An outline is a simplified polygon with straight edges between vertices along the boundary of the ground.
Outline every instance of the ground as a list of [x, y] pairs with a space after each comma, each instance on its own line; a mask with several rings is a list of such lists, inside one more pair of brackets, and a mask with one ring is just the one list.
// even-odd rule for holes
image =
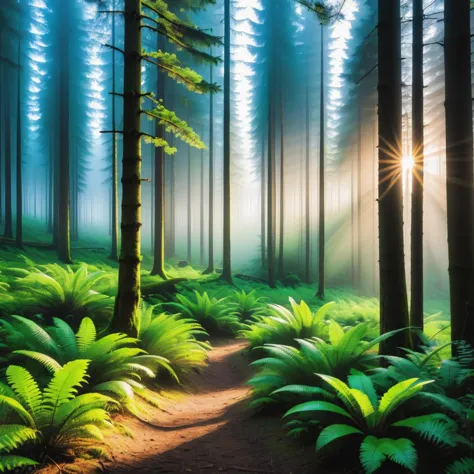
[[[314, 446], [303, 447], [287, 438], [278, 417], [253, 416], [248, 408], [249, 388], [244, 384], [251, 374], [245, 352], [246, 342], [233, 340], [214, 341], [208, 368], [201, 374], [193, 376], [190, 391], [179, 400], [168, 400], [162, 410], [154, 410], [152, 418], [146, 424], [135, 419], [120, 420], [133, 430], [133, 439], [118, 436], [109, 440], [113, 450], [113, 460], [104, 464], [106, 472], [127, 473], [196, 473], [209, 474], [218, 473], [239, 474], [246, 473], [303, 474], [316, 472], [314, 468]], [[317, 473], [325, 474], [318, 468]]]

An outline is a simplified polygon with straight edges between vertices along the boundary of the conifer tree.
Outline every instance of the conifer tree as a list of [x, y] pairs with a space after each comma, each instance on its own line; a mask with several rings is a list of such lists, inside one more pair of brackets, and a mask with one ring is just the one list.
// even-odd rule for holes
[[[204, 81], [200, 75], [188, 68], [184, 67], [176, 55], [160, 51], [149, 52], [142, 49], [142, 30], [146, 29], [163, 36], [201, 61], [217, 62], [212, 56], [198, 49], [198, 46], [209, 46], [220, 43], [220, 39], [204, 32], [168, 9], [168, 3], [161, 0], [125, 0], [125, 34], [124, 59], [125, 78], [123, 98], [124, 109], [123, 147], [122, 208], [122, 244], [119, 261], [119, 282], [114, 314], [111, 324], [111, 330], [123, 332], [136, 337], [138, 330], [138, 314], [140, 301], [141, 221], [141, 140], [162, 148], [166, 154], [174, 154], [176, 149], [170, 145], [163, 136], [152, 135], [142, 131], [140, 125], [141, 115], [155, 121], [166, 131], [171, 133], [188, 145], [200, 148], [205, 147], [199, 137], [186, 122], [182, 120], [172, 111], [166, 108], [162, 97], [157, 97], [152, 93], [141, 90], [141, 67], [142, 61], [152, 64], [191, 91], [202, 93], [217, 90], [215, 86]], [[185, 4], [196, 7], [198, 3], [188, 0]], [[199, 1], [200, 7], [205, 2]], [[162, 192], [158, 187], [155, 192]]]

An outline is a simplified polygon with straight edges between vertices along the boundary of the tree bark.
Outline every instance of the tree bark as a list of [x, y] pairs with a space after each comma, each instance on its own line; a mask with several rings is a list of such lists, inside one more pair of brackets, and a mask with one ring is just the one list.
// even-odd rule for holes
[[[112, 161], [111, 206], [111, 248], [110, 259], [116, 261], [118, 260], [118, 166], [117, 145], [116, 122], [116, 50], [112, 48], [112, 122]], [[116, 42], [116, 33], [115, 14], [112, 14], [112, 45], [115, 46]], [[114, 0], [113, 5], [113, 10], [116, 10], [116, 2]]]
[[224, 27], [224, 147], [223, 151], [224, 155], [223, 172], [223, 266], [222, 279], [232, 284], [231, 255], [231, 162], [230, 129], [231, 111], [230, 96], [231, 92], [230, 88], [231, 46], [231, 5], [230, 0], [225, 0]]
[[413, 44], [412, 49], [413, 53], [412, 78], [413, 83], [412, 90], [412, 155], [414, 162], [412, 173], [412, 184], [411, 237], [411, 284], [410, 325], [423, 331], [424, 327], [423, 298], [423, 202], [424, 164], [424, 99], [423, 92], [424, 88], [423, 73], [423, 0], [413, 0]]
[[4, 178], [5, 190], [5, 216], [4, 237], [8, 239], [13, 238], [12, 207], [12, 157], [11, 134], [11, 124], [9, 118], [11, 114], [11, 100], [8, 94], [5, 98], [5, 174]]
[[[167, 278], [164, 266], [165, 260], [165, 231], [164, 227], [165, 219], [165, 181], [164, 177], [165, 171], [165, 159], [163, 147], [157, 147], [155, 151], [154, 176], [154, 252], [154, 261], [151, 275], [156, 275], [166, 280]], [[165, 96], [166, 75], [162, 71], [158, 71], [158, 100], [164, 100]], [[164, 126], [159, 124], [156, 120], [155, 131], [155, 136], [159, 138], [164, 138], [165, 132]], [[165, 48], [165, 36], [158, 33], [158, 40], [157, 49], [164, 52]]]
[[316, 295], [319, 299], [324, 299], [325, 295], [325, 120], [324, 75], [324, 28], [321, 23], [321, 73], [320, 96], [320, 160], [319, 175], [320, 179], [319, 188], [319, 241], [318, 264], [318, 289]]
[[69, 119], [70, 115], [69, 104], [69, 70], [70, 66], [69, 61], [70, 34], [69, 15], [68, 8], [65, 2], [59, 2], [61, 19], [58, 39], [59, 43], [60, 66], [59, 71], [59, 141], [59, 151], [58, 190], [57, 201], [58, 199], [58, 258], [65, 263], [72, 263], [70, 249], [70, 164]]
[[[378, 24], [378, 52], [379, 64], [378, 68], [379, 122], [379, 242], [380, 264], [380, 319], [381, 333], [408, 327], [409, 323], [404, 255], [403, 228], [403, 204], [401, 132], [402, 108], [401, 81], [401, 39], [400, 0], [387, 1], [378, 0], [379, 19]], [[380, 345], [380, 353], [385, 354], [396, 354], [399, 347], [410, 347], [409, 331], [402, 331]]]
[[123, 161], [122, 194], [121, 249], [119, 261], [119, 282], [114, 314], [110, 327], [111, 332], [124, 332], [133, 337], [137, 337], [138, 331], [140, 296], [140, 272], [141, 250], [140, 242], [141, 232], [141, 173], [140, 109], [141, 79], [141, 59], [139, 55], [142, 47], [141, 34], [141, 0], [125, 0], [125, 58], [124, 106]]
[[305, 151], [306, 155], [305, 160], [305, 281], [308, 285], [311, 280], [311, 240], [310, 217], [310, 102], [309, 81], [307, 77], [306, 84], [306, 147]]
[[[208, 239], [208, 267], [202, 274], [210, 274], [214, 272], [214, 108], [213, 101], [214, 99], [212, 91], [209, 98], [209, 168], [209, 197], [208, 195], [209, 203], [209, 213], [208, 220], [209, 218]], [[211, 62], [210, 69], [210, 83], [213, 83], [213, 66]], [[212, 56], [212, 49], [211, 54]]]
[[17, 98], [17, 144], [16, 175], [16, 248], [23, 249], [23, 212], [22, 167], [22, 131], [21, 108], [21, 39], [18, 42], [18, 59]]
[[470, 16], [470, 0], [458, 0], [445, 3], [445, 53], [446, 165], [448, 244], [452, 340], [465, 340], [474, 346], [474, 251], [473, 158], [472, 100], [471, 81]]
[[282, 279], [284, 275], [284, 201], [285, 197], [284, 186], [284, 175], [285, 155], [284, 148], [285, 144], [284, 135], [285, 128], [284, 113], [284, 96], [283, 83], [281, 86], [281, 98], [280, 137], [281, 151], [280, 174], [280, 210], [279, 243], [279, 278]]

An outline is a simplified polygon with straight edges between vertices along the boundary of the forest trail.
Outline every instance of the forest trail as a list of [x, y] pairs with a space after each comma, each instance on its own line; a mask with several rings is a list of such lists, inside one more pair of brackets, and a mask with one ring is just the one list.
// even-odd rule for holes
[[214, 342], [208, 367], [200, 374], [196, 374], [191, 381], [192, 388], [180, 400], [166, 401], [163, 410], [156, 409], [148, 424], [128, 419], [126, 424], [133, 430], [134, 438], [115, 437], [109, 440], [113, 453], [113, 460], [105, 464], [106, 472], [121, 473], [189, 473], [212, 474], [216, 473], [241, 474], [267, 473], [282, 474], [302, 474], [313, 472], [310, 467], [314, 454], [314, 446], [302, 447], [288, 439], [285, 434], [278, 416], [252, 416], [248, 409], [249, 388], [245, 383], [251, 374], [245, 354], [246, 343], [241, 341], [223, 340]]

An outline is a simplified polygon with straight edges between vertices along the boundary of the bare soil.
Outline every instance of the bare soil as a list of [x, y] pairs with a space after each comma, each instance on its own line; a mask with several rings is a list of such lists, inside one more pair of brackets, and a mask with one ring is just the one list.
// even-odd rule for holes
[[265, 473], [290, 474], [324, 473], [314, 465], [315, 454], [313, 445], [304, 447], [286, 437], [280, 420], [274, 416], [253, 416], [248, 408], [249, 388], [245, 384], [251, 374], [244, 351], [246, 347], [243, 341], [216, 341], [210, 355], [209, 367], [201, 373], [193, 375], [189, 391], [178, 400], [166, 400], [162, 410], [153, 410], [152, 418], [146, 423], [130, 418], [120, 420], [134, 432], [134, 438], [115, 437], [109, 440], [113, 450], [113, 460], [104, 464], [104, 471], [116, 473], [193, 473], [212, 474], [216, 473], [241, 474]]

